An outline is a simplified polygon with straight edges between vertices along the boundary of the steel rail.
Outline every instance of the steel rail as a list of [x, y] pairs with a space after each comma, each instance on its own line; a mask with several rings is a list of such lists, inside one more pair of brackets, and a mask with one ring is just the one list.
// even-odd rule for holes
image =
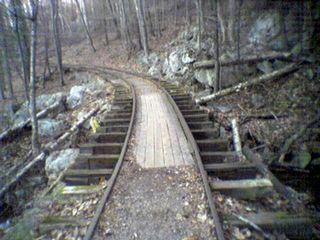
[[[128, 81], [120, 77], [120, 80], [124, 81], [130, 88], [133, 100], [133, 103], [131, 115], [130, 122], [124, 143], [118, 160], [108, 184], [107, 188], [103, 194], [102, 198], [100, 200], [94, 215], [84, 237], [84, 240], [89, 240], [93, 237], [101, 215], [110, 196], [118, 175], [122, 166], [126, 152], [128, 147], [129, 139], [131, 135], [135, 119], [136, 109], [136, 95], [135, 90], [132, 84]], [[84, 69], [90, 71], [97, 71], [95, 72], [110, 74], [110, 73], [102, 69], [99, 69], [95, 67], [83, 66], [74, 66], [71, 68], [78, 69]]]
[[[112, 71], [129, 75], [140, 77], [145, 79], [156, 85], [160, 90], [164, 92], [170, 104], [173, 108], [182, 127], [184, 133], [191, 148], [193, 154], [196, 160], [196, 164], [200, 173], [209, 205], [211, 215], [215, 225], [215, 232], [218, 240], [225, 240], [223, 229], [214, 201], [208, 180], [208, 177], [203, 165], [199, 151], [199, 149], [193, 136], [183, 116], [178, 107], [169, 93], [159, 84], [160, 78], [153, 77], [149, 75], [141, 73], [119, 69], [107, 67], [99, 66], [75, 65], [66, 65], [63, 67], [71, 68], [75, 68], [79, 67], [85, 70], [94, 70], [108, 74]], [[90, 240], [90, 238], [85, 238], [85, 240]], [[94, 232], [94, 229], [90, 230]]]

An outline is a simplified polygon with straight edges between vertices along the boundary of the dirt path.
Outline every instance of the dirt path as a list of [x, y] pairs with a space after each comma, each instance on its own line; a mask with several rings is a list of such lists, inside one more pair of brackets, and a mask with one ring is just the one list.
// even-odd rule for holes
[[[153, 85], [143, 80], [133, 81], [138, 95], [138, 114], [133, 135], [131, 139], [125, 162], [116, 183], [111, 197], [100, 220], [95, 239], [141, 239], [186, 240], [215, 239], [213, 235], [214, 225], [208, 214], [208, 208], [200, 177], [195, 167], [185, 138], [171, 108], [167, 106], [165, 96]], [[170, 135], [173, 132], [175, 136]]]

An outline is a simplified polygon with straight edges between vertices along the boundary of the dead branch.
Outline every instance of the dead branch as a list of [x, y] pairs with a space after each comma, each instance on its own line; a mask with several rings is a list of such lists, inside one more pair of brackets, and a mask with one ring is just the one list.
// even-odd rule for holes
[[[259, 62], [267, 60], [276, 59], [288, 59], [291, 57], [291, 53], [287, 52], [270, 52], [268, 53], [260, 56], [256, 55], [248, 56], [248, 57], [244, 59], [228, 60], [221, 60], [220, 65], [223, 66], [231, 66], [244, 64], [251, 63]], [[194, 68], [214, 68], [215, 66], [215, 60], [204, 60], [206, 61], [201, 61], [193, 63]]]
[[241, 90], [254, 85], [261, 83], [261, 82], [270, 81], [292, 72], [298, 69], [298, 64], [294, 63], [283, 68], [261, 76], [236, 85], [232, 87], [228, 88], [225, 89], [213, 94], [203, 97], [196, 99], [196, 103], [198, 104], [207, 102], [213, 99], [231, 94], [235, 92], [239, 92]]
[[249, 225], [254, 229], [259, 232], [263, 235], [265, 239], [273, 239], [270, 235], [264, 232], [258, 225], [246, 218], [240, 215], [239, 215], [232, 213], [232, 215], [241, 221]]
[[[30, 124], [31, 120], [29, 117], [26, 121], [24, 121], [17, 125], [15, 125], [7, 130], [0, 134], [0, 141], [2, 141], [15, 134], [19, 131], [21, 130], [29, 124]], [[43, 118], [44, 117], [49, 113], [53, 111], [59, 107], [59, 103], [56, 103], [41, 111], [36, 115], [37, 119]]]

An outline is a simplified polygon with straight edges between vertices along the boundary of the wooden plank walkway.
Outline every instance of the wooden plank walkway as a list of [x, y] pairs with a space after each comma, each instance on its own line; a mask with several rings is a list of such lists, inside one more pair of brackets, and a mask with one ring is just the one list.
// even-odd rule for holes
[[145, 80], [134, 78], [135, 79], [130, 79], [135, 87], [137, 95], [137, 114], [135, 134], [136, 140], [136, 158], [139, 165], [144, 168], [154, 168], [175, 166], [190, 165], [194, 163], [187, 141], [173, 109], [166, 98], [165, 94], [160, 91], [155, 85]]

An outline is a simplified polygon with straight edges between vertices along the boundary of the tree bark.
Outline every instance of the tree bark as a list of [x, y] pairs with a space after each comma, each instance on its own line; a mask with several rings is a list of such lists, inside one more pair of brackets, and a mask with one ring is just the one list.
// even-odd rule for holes
[[145, 24], [145, 20], [144, 15], [142, 9], [142, 4], [141, 0], [134, 0], [136, 12], [138, 18], [138, 22], [139, 26], [140, 34], [143, 46], [145, 56], [148, 57], [149, 54], [148, 43], [147, 33]]
[[75, 0], [76, 4], [80, 14], [80, 17], [81, 19], [86, 32], [86, 34], [88, 38], [89, 42], [93, 52], [96, 52], [96, 50], [94, 46], [93, 41], [90, 34], [88, 28], [88, 24], [87, 26], [86, 21], [83, 13], [80, 6], [79, 1], [80, 0]]
[[59, 9], [58, 4], [59, 0], [50, 0], [51, 6], [51, 10], [52, 30], [54, 39], [56, 56], [57, 64], [59, 73], [60, 83], [62, 87], [64, 84], [64, 80], [62, 63], [61, 44], [60, 39], [58, 23], [58, 15]]
[[14, 24], [14, 30], [17, 37], [17, 41], [18, 45], [19, 53], [23, 75], [23, 82], [25, 97], [28, 102], [29, 102], [29, 96], [28, 92], [29, 84], [29, 69], [28, 65], [29, 60], [28, 55], [28, 50], [24, 46], [22, 38], [20, 32], [19, 21], [19, 17], [17, 16], [22, 16], [20, 11], [21, 9], [21, 5], [19, 1], [15, 0], [11, 2], [13, 9], [14, 15], [12, 20]]
[[155, 17], [155, 24], [154, 22], [156, 37], [159, 38], [161, 37], [161, 32], [159, 18], [158, 8], [157, 4], [157, 0], [154, 0], [153, 5], [154, 5]]
[[119, 7], [121, 23], [122, 38], [125, 40], [126, 46], [127, 49], [130, 54], [131, 51], [133, 46], [129, 31], [128, 24], [127, 14], [126, 13], [124, 4], [123, 0], [120, 0], [119, 2], [120, 6]]
[[116, 37], [117, 39], [121, 37], [119, 36], [121, 36], [119, 27], [116, 16], [115, 17], [115, 12], [114, 8], [113, 8], [111, 3], [110, 0], [106, 0], [108, 4], [109, 10], [112, 17], [112, 19], [116, 32]]
[[[6, 36], [5, 25], [4, 26], [5, 22], [4, 16], [2, 12], [2, 8], [0, 8], [0, 41], [2, 42], [2, 46], [3, 48], [2, 52], [3, 62], [2, 60], [4, 74], [7, 81], [8, 90], [9, 96], [10, 101], [12, 101], [14, 97], [12, 82], [12, 77], [11, 70], [9, 62], [9, 58], [8, 47]], [[9, 110], [13, 115], [12, 105], [13, 104], [9, 104]]]
[[40, 151], [40, 146], [38, 136], [38, 123], [36, 115], [36, 61], [36, 57], [37, 35], [37, 27], [38, 5], [38, 0], [30, 0], [31, 12], [31, 33], [30, 56], [30, 97], [29, 108], [32, 127], [32, 150], [34, 155], [38, 154]]
[[196, 99], [196, 103], [201, 104], [199, 103], [204, 103], [217, 98], [220, 97], [228, 95], [254, 85], [258, 84], [262, 82], [269, 81], [275, 79], [292, 72], [298, 69], [298, 64], [294, 63], [283, 68], [261, 76], [236, 85], [232, 87], [225, 89], [211, 95], [210, 95]]
[[106, 45], [109, 45], [108, 29], [107, 13], [107, 8], [106, 3], [104, 0], [102, 1], [103, 13], [104, 11], [103, 20], [104, 29], [105, 37]]
[[219, 20], [220, 24], [222, 39], [222, 44], [226, 43], [227, 40], [226, 25], [223, 14], [223, 8], [221, 3], [220, 0], [217, 0], [217, 16]]
[[[288, 59], [291, 57], [291, 53], [287, 52], [271, 52], [267, 53], [263, 54], [265, 55], [257, 56], [249, 56], [244, 59], [229, 60], [221, 61], [220, 64], [222, 66], [228, 66], [239, 65], [243, 64], [259, 62], [267, 60], [276, 59]], [[196, 62], [193, 64], [194, 68], [211, 68], [215, 67], [215, 64], [216, 60], [208, 60], [204, 61]]]
[[189, 7], [190, 0], [185, 0], [185, 2], [186, 6], [185, 4], [186, 12], [186, 22], [187, 28], [188, 30], [191, 24], [190, 16]]
[[215, 28], [215, 35], [214, 39], [215, 47], [215, 58], [214, 63], [216, 67], [215, 68], [215, 76], [214, 91], [215, 93], [219, 91], [221, 86], [220, 73], [220, 64], [219, 41], [219, 30], [218, 11], [218, 0], [215, 0], [214, 4], [215, 8], [214, 10]]
[[201, 49], [202, 36], [203, 26], [203, 15], [202, 4], [202, 0], [197, 0], [196, 5], [197, 3], [197, 17], [198, 33], [197, 44], [198, 50], [200, 53]]

